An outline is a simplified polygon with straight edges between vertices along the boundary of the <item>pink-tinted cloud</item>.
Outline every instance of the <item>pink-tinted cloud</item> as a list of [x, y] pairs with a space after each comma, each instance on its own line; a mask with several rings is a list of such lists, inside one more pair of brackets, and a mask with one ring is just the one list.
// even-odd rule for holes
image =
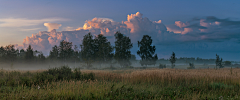
[[47, 27], [49, 32], [53, 30], [53, 29], [57, 29], [62, 26], [61, 24], [53, 23], [44, 23], [44, 27], [45, 25]]
[[218, 19], [214, 17], [199, 19], [192, 20], [185, 22], [177, 21], [171, 25], [164, 25], [161, 20], [157, 21], [152, 21], [145, 17], [143, 18], [141, 13], [137, 12], [136, 14], [131, 14], [127, 16], [127, 21], [117, 22], [107, 18], [94, 18], [85, 22], [84, 26], [77, 29], [73, 29], [72, 27], [67, 27], [72, 30], [70, 30], [58, 32], [54, 30], [61, 26], [61, 24], [56, 24], [49, 23], [46, 25], [49, 29], [49, 31], [42, 31], [36, 34], [34, 34], [30, 37], [26, 37], [24, 40], [23, 45], [25, 47], [30, 44], [35, 49], [43, 51], [47, 55], [49, 51], [54, 45], [59, 45], [60, 40], [66, 40], [71, 42], [75, 45], [81, 44], [83, 36], [90, 32], [94, 35], [102, 34], [108, 37], [109, 41], [114, 42], [114, 34], [118, 31], [130, 37], [132, 42], [135, 43], [141, 39], [143, 35], [149, 35], [152, 37], [154, 44], [168, 45], [171, 44], [179, 44], [189, 42], [213, 41], [216, 41], [233, 38], [234, 39], [240, 40], [239, 32], [240, 30], [239, 25], [240, 27], [240, 22], [236, 22], [225, 19]]

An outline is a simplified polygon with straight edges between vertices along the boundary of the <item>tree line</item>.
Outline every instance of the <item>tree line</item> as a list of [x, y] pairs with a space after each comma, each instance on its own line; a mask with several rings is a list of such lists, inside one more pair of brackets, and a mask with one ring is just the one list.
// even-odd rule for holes
[[[65, 63], [68, 62], [85, 62], [88, 67], [91, 67], [93, 62], [101, 64], [100, 65], [115, 62], [119, 64], [122, 67], [126, 67], [131, 65], [131, 61], [129, 60], [136, 60], [136, 56], [132, 54], [130, 50], [133, 46], [133, 43], [132, 43], [130, 38], [119, 32], [116, 32], [114, 36], [115, 38], [115, 46], [112, 46], [110, 42], [108, 41], [106, 36], [100, 34], [94, 37], [91, 33], [86, 34], [83, 38], [82, 42], [79, 46], [71, 44], [73, 43], [68, 41], [62, 40], [59, 45], [57, 45], [53, 46], [47, 57], [44, 56], [42, 52], [36, 50], [34, 51], [30, 44], [26, 50], [22, 49], [21, 50], [17, 49], [15, 49], [14, 45], [8, 45], [4, 47], [2, 45], [0, 48], [0, 57], [1, 61], [14, 62], [14, 61], [27, 62], [38, 62], [42, 63], [43, 62], [47, 59], [51, 61], [60, 61]], [[137, 43], [139, 49], [137, 53], [141, 58], [140, 64], [145, 67], [149, 65], [155, 65], [158, 58], [157, 54], [155, 54], [156, 48], [152, 43], [153, 41], [149, 35], [143, 35], [142, 39]], [[175, 54], [174, 51], [169, 59], [169, 60], [172, 64], [172, 69], [173, 67], [174, 69], [176, 60]], [[216, 57], [216, 66], [219, 66], [220, 68], [224, 67], [221, 65], [222, 59], [221, 60], [217, 54]]]
[[[22, 49], [21, 50], [17, 49], [15, 49], [14, 45], [8, 45], [4, 47], [2, 45], [0, 48], [0, 57], [1, 61], [5, 61], [12, 62], [16, 61], [35, 62], [42, 62], [46, 60], [47, 59], [52, 61], [56, 60], [64, 62], [85, 62], [88, 67], [90, 67], [93, 62], [98, 62], [96, 63], [103, 64], [110, 63], [114, 61], [116, 62], [122, 67], [130, 66], [131, 64], [130, 60], [136, 60], [136, 56], [132, 54], [130, 49], [133, 47], [133, 43], [132, 43], [130, 38], [119, 32], [116, 32], [114, 36], [116, 41], [114, 42], [116, 46], [112, 46], [110, 42], [108, 41], [106, 36], [100, 34], [94, 37], [91, 33], [86, 34], [83, 38], [82, 42], [79, 46], [71, 44], [73, 43], [68, 41], [62, 40], [59, 45], [57, 45], [53, 46], [48, 56], [46, 57], [44, 56], [42, 52], [36, 50], [34, 51], [30, 44], [26, 50]], [[137, 52], [138, 55], [142, 58], [141, 62], [140, 62], [142, 66], [152, 65], [156, 64], [156, 62], [158, 58], [154, 51], [156, 50], [155, 46], [152, 46], [152, 40], [150, 36], [146, 35], [144, 35], [141, 41], [138, 41], [138, 47], [140, 48]]]

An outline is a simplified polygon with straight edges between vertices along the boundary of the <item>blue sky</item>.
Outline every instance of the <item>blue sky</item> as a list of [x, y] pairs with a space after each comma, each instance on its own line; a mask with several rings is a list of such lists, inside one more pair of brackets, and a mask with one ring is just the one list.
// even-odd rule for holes
[[[240, 20], [240, 0], [230, 0], [232, 1], [224, 0], [169, 0], [165, 1], [161, 0], [115, 0], [77, 0], [73, 1], [59, 0], [38, 0], [40, 1], [32, 0], [0, 0], [0, 45], [3, 46], [10, 44], [18, 44], [19, 48], [24, 47], [24, 43], [28, 45], [31, 39], [34, 41], [34, 37], [38, 36], [42, 39], [49, 36], [38, 35], [40, 31], [48, 31], [50, 27], [45, 27], [43, 23], [54, 23], [61, 24], [57, 31], [57, 32], [66, 31], [71, 31], [83, 26], [86, 22], [93, 22], [93, 18], [107, 18], [120, 23], [127, 21], [127, 16], [133, 14], [140, 13], [142, 20], [146, 17], [149, 19], [153, 26], [164, 25], [169, 29], [163, 35], [159, 35], [154, 38], [155, 44], [158, 47], [157, 52], [160, 58], [166, 58], [170, 55], [172, 51], [175, 51], [177, 56], [181, 57], [185, 56], [190, 57], [215, 58], [215, 54], [217, 53], [224, 58], [228, 60], [240, 60], [240, 57], [238, 57], [240, 48], [238, 35], [240, 35], [239, 29], [237, 28]], [[149, 34], [153, 37], [156, 35], [150, 32], [157, 32], [157, 30], [149, 30], [153, 27], [147, 26], [148, 30], [139, 30], [135, 28], [135, 32], [131, 31], [132, 29], [127, 26], [130, 32], [121, 31], [132, 38], [140, 38], [143, 33]], [[42, 42], [39, 44], [32, 44], [37, 49], [44, 51], [43, 49], [49, 50], [50, 48], [57, 40], [55, 38], [55, 42], [52, 44], [48, 41]], [[195, 22], [192, 21], [193, 19], [203, 19], [206, 23], [213, 23], [204, 27], [204, 23], [199, 20]], [[74, 34], [70, 32], [64, 32], [64, 39], [69, 39], [68, 34]], [[111, 33], [106, 33], [107, 36], [111, 37], [115, 30], [111, 31], [112, 25], [111, 28], [109, 27]], [[161, 19], [161, 25], [153, 22]], [[94, 29], [85, 29], [81, 29], [89, 32]], [[138, 49], [135, 45], [132, 52], [134, 52]], [[95, 34], [99, 34], [96, 27], [95, 28]], [[220, 26], [210, 26], [215, 23]], [[139, 22], [137, 27], [142, 27]], [[133, 42], [138, 40], [140, 39], [132, 39]], [[100, 29], [105, 31], [106, 27], [105, 27]], [[70, 41], [75, 39], [71, 36]], [[159, 29], [162, 33], [164, 29]], [[139, 33], [139, 36], [133, 35]], [[30, 40], [26, 37], [32, 37]], [[83, 34], [80, 31], [78, 34]], [[138, 20], [139, 19], [135, 19], [131, 21]], [[118, 25], [123, 26], [125, 25], [119, 24]], [[222, 31], [216, 31], [220, 29]], [[51, 34], [50, 32], [45, 34]], [[24, 38], [27, 42], [24, 42]], [[211, 18], [207, 16], [212, 16]]]

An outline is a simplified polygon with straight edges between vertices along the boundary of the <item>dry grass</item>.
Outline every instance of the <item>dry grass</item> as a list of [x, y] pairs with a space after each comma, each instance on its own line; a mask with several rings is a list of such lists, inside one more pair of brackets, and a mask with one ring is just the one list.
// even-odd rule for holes
[[[228, 68], [218, 69], [219, 70], [211, 69], [192, 69], [188, 70], [184, 69], [144, 69], [132, 70], [134, 69], [126, 70], [83, 70], [80, 72], [87, 73], [94, 73], [96, 80], [92, 81], [88, 80], [82, 81], [77, 81], [75, 80], [54, 82], [39, 86], [41, 87], [39, 90], [37, 85], [33, 85], [30, 87], [19, 86], [12, 90], [11, 89], [7, 92], [0, 93], [0, 99], [107, 99], [105, 98], [114, 99], [139, 99], [143, 98], [148, 99], [192, 99], [196, 100], [201, 99], [219, 99], [219, 97], [226, 99], [238, 99], [240, 95], [240, 91], [239, 87], [240, 81], [240, 76], [238, 73], [240, 70], [236, 68], [232, 69]], [[38, 70], [39, 71], [30, 71], [30, 73], [42, 72]], [[223, 87], [214, 88], [214, 85]], [[142, 97], [138, 96], [145, 95]]]
[[112, 71], [92, 70], [85, 70], [82, 72], [87, 73], [91, 72], [95, 73], [96, 79], [101, 80], [106, 80], [117, 81], [121, 80], [121, 82], [132, 83], [144, 82], [157, 83], [171, 82], [175, 83], [175, 82], [179, 83], [183, 82], [187, 82], [191, 83], [192, 81], [197, 82], [200, 84], [204, 83], [219, 82], [236, 84], [240, 84], [240, 76], [238, 72], [240, 72], [240, 69], [236, 68], [232, 69], [232, 72], [230, 68], [224, 68], [222, 69], [216, 69], [218, 70], [212, 69], [191, 69], [187, 70], [183, 69], [156, 69], [136, 70], [116, 70]]

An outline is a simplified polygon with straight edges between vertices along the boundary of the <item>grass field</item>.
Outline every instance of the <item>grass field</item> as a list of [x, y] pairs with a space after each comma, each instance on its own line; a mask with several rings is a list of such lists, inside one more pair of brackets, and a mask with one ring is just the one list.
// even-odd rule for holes
[[193, 69], [189, 70], [183, 69], [161, 69], [153, 68], [132, 70], [134, 69], [120, 70], [87, 70], [71, 69], [65, 66], [60, 68], [54, 68], [47, 70], [25, 71], [18, 71], [0, 70], [0, 99], [48, 99], [46, 100], [55, 99], [107, 99], [111, 100], [116, 99], [155, 99], [170, 100], [168, 99], [177, 100], [182, 99], [186, 100], [190, 99], [197, 100], [207, 99], [211, 100], [213, 99], [222, 100], [229, 99], [240, 100], [240, 73], [240, 69], [236, 68], [232, 69], [228, 68], [218, 69], [219, 70], [211, 69]]

